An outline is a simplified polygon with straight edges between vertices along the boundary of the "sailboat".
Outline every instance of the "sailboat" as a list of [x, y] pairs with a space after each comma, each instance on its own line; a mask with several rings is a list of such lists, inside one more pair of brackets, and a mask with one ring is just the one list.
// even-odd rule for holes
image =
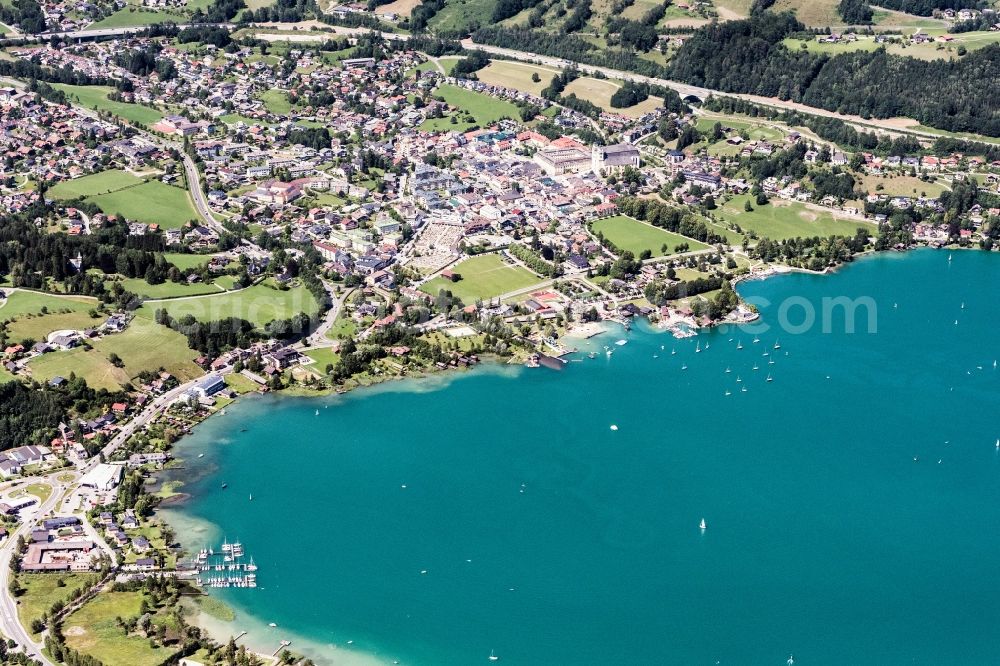
[[319, 416], [319, 411], [318, 408], [315, 412], [315, 416]]
[[249, 501], [252, 501], [253, 499], [252, 494], [253, 493], [249, 494]]
[[689, 367], [685, 364], [683, 364], [681, 368], [681, 370], [685, 370]]
[[491, 652], [488, 658], [490, 662], [495, 662], [499, 660], [499, 656], [495, 655], [495, 651], [491, 650]]
[[702, 518], [699, 524], [699, 529], [704, 530], [708, 527], [704, 518]]
[[728, 366], [725, 371], [726, 374], [731, 373], [731, 370]]
[[739, 341], [737, 347], [735, 347], [739, 350], [743, 349], [743, 347], [741, 341]]
[[773, 347], [776, 350], [781, 348], [780, 344], [779, 344], [778, 340], [776, 340]]
[[773, 380], [770, 374], [771, 373], [769, 373], [766, 379], [767, 382], [772, 382]]
[[760, 339], [757, 337], [756, 336], [753, 340], [753, 344], [756, 344], [760, 342]]
[[741, 392], [747, 392], [747, 388], [744, 386], [743, 388], [742, 386]]
[[696, 353], [700, 353], [701, 352], [700, 343], [699, 341], [696, 345], [696, 349], [695, 351]]
[[676, 353], [676, 349], [672, 349], [671, 354], [671, 355], [675, 355]]
[[996, 443], [996, 447], [999, 451], [1000, 449], [1000, 439], [997, 439]]
[[731, 391], [727, 390], [725, 392], [725, 396], [729, 396], [731, 395]]
[[752, 369], [755, 371], [759, 369], [758, 365], [755, 363]]

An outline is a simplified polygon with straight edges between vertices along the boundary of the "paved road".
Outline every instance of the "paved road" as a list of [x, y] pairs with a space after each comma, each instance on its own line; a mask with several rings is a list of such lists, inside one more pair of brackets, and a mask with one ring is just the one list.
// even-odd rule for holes
[[[109, 442], [101, 451], [106, 461], [133, 433], [143, 428], [183, 393], [195, 385], [200, 378], [182, 384], [153, 400], [144, 410], [129, 421]], [[97, 465], [97, 459], [95, 456], [80, 469], [88, 471]]]
[[[559, 68], [564, 68], [573, 64], [582, 72], [590, 74], [599, 72], [610, 78], [640, 82], [646, 82], [672, 88], [683, 96], [694, 95], [702, 99], [711, 95], [737, 98], [780, 109], [798, 111], [813, 115], [836, 118], [855, 124], [896, 134], [908, 134], [936, 140], [940, 135], [908, 127], [902, 127], [888, 119], [864, 119], [859, 116], [846, 115], [798, 103], [753, 95], [728, 93], [661, 78], [651, 77], [629, 72], [579, 63], [572, 63], [567, 60], [528, 52], [482, 44], [466, 39], [461, 42], [465, 48], [476, 49], [515, 60]], [[122, 36], [141, 32], [147, 26], [135, 26], [124, 28], [111, 28], [70, 32], [48, 33], [34, 37], [39, 41], [45, 41], [54, 36], [67, 40]], [[367, 29], [330, 26], [330, 34], [355, 35], [373, 32]], [[388, 41], [407, 41], [410, 35], [383, 32], [379, 34]], [[224, 27], [234, 28], [234, 24], [220, 24]]]
[[[23, 647], [26, 653], [46, 666], [52, 666], [52, 662], [41, 653], [43, 645], [35, 642], [20, 623], [17, 614], [17, 604], [10, 594], [9, 585], [11, 577], [10, 562], [18, 536], [29, 534], [34, 521], [24, 521], [19, 528], [10, 534], [0, 549], [0, 631], [6, 636], [12, 638]], [[48, 499], [40, 505], [37, 513], [39, 517], [49, 513], [60, 500], [66, 485], [54, 479], [58, 474], [45, 481], [52, 485], [52, 493]], [[27, 479], [25, 483], [33, 481]]]
[[347, 298], [355, 290], [351, 289], [345, 289], [343, 293], [338, 297], [335, 292], [333, 284], [326, 280], [322, 280], [323, 284], [327, 292], [331, 302], [331, 306], [324, 319], [313, 333], [304, 340], [303, 348], [322, 347], [329, 347], [334, 345], [335, 341], [331, 340], [326, 337], [327, 332], [332, 328]]

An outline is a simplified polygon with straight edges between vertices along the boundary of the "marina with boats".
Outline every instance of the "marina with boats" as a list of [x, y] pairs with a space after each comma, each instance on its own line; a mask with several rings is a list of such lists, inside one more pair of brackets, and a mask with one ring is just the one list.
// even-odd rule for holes
[[243, 545], [238, 541], [231, 543], [224, 541], [219, 551], [215, 551], [214, 548], [203, 548], [199, 551], [195, 563], [195, 568], [197, 572], [195, 583], [200, 586], [219, 588], [257, 588], [257, 566], [251, 556], [247, 558]]

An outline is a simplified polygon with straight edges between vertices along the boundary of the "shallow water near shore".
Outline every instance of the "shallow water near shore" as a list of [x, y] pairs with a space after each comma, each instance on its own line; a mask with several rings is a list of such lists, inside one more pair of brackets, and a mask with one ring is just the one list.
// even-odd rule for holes
[[788, 315], [797, 324], [805, 302], [821, 313], [823, 296], [870, 297], [876, 306], [876, 333], [843, 333], [843, 316], [799, 334], [768, 330], [755, 345], [753, 329], [715, 329], [681, 341], [643, 325], [584, 341], [563, 371], [495, 367], [315, 399], [270, 397], [243, 399], [178, 443], [189, 501], [164, 512], [190, 549], [238, 538], [259, 565], [260, 589], [211, 590], [238, 611], [232, 632], [248, 629], [250, 644], [272, 651], [281, 639], [325, 664], [391, 663], [433, 665], [486, 663], [491, 650], [512, 664], [784, 664], [792, 653], [796, 664], [1000, 664], [994, 621], [1000, 614], [1000, 582], [994, 563], [1000, 548], [1000, 426], [995, 419], [1000, 393], [1000, 338], [1000, 255], [926, 250], [869, 257], [828, 276], [796, 274], [740, 285], [749, 299], [766, 299], [760, 324], [774, 327], [790, 297], [804, 299]]

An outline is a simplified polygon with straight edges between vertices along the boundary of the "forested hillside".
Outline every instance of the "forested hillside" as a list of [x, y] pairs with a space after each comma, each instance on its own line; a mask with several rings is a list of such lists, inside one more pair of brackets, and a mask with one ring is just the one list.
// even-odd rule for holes
[[794, 52], [780, 44], [783, 38], [804, 28], [789, 14], [757, 13], [750, 19], [707, 26], [695, 32], [676, 53], [666, 69], [668, 78], [723, 91], [775, 96], [831, 110], [879, 118], [907, 116], [942, 129], [1000, 136], [1000, 97], [997, 93], [997, 73], [1000, 69], [1000, 45], [991, 45], [957, 60], [922, 60], [888, 54], [884, 51], [845, 53], [833, 56], [802, 51]]

